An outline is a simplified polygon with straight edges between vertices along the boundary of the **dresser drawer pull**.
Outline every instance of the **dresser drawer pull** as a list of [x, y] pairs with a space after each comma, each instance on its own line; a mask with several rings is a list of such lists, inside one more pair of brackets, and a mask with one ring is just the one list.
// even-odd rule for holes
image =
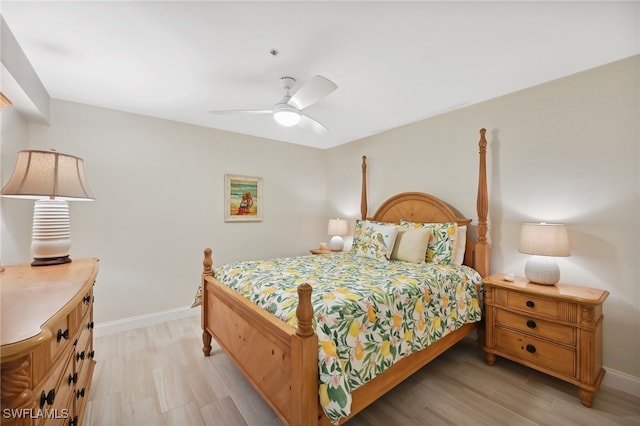
[[74, 374], [70, 374], [68, 380], [68, 384], [70, 385], [73, 384], [71, 383], [76, 384], [78, 380], [78, 374], [76, 371]]
[[535, 303], [533, 301], [529, 300], [526, 302], [526, 306], [530, 308], [534, 308], [535, 307]]
[[74, 416], [73, 418], [69, 420], [69, 426], [78, 426], [78, 416]]
[[86, 356], [90, 359], [93, 359], [95, 355], [95, 351], [93, 350], [91, 350], [88, 354], [88, 356]]
[[78, 399], [85, 396], [85, 388], [81, 388], [83, 389], [78, 390], [76, 395], [77, 399]]
[[526, 349], [529, 353], [533, 353], [532, 354], [536, 352], [536, 348], [535, 346], [531, 344], [527, 344]]
[[79, 353], [77, 353], [77, 360], [84, 360], [85, 358], [85, 352], [83, 351]]
[[526, 324], [528, 328], [533, 329], [535, 329], [537, 325], [536, 326], [536, 322], [532, 320], [528, 320]]
[[44, 390], [41, 392], [40, 401], [40, 406], [41, 410], [43, 408], [45, 403], [51, 405], [54, 403], [55, 397], [55, 389], [51, 389], [47, 394]]
[[84, 295], [83, 301], [85, 304], [89, 304], [91, 301], [91, 297], [90, 295], [86, 295], [85, 297]]
[[93, 329], [94, 327], [94, 322], [92, 321], [88, 323], [87, 326], [88, 329]]
[[63, 333], [62, 329], [58, 329], [57, 334], [57, 342], [60, 342], [62, 339], [63, 338], [66, 340], [70, 339], [69, 338], [69, 331], [67, 328]]

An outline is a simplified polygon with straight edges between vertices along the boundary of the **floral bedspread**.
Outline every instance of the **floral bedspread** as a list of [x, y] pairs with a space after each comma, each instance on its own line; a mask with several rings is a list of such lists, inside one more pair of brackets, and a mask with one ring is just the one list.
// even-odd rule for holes
[[403, 357], [420, 350], [466, 323], [479, 321], [482, 315], [475, 285], [481, 282], [480, 274], [465, 266], [433, 264], [415, 264], [399, 261], [378, 260], [357, 256], [351, 253], [338, 254], [294, 257], [269, 260], [230, 263], [214, 269], [216, 278], [292, 326], [296, 326], [297, 285], [307, 282], [313, 286], [312, 301], [315, 313], [314, 327], [319, 340], [319, 400], [328, 418], [334, 423], [350, 414], [351, 392], [385, 370]]

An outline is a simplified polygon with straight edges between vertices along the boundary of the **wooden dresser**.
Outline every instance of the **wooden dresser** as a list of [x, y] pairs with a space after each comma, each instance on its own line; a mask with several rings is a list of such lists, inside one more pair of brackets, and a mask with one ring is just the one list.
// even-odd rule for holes
[[1, 423], [8, 425], [65, 425], [76, 426], [81, 425], [95, 364], [93, 346], [93, 286], [98, 270], [98, 259], [79, 259], [63, 265], [33, 267], [27, 264], [6, 267], [0, 274], [1, 312]]
[[493, 365], [498, 355], [562, 379], [579, 387], [579, 397], [584, 406], [591, 407], [597, 390], [600, 386], [605, 372], [602, 366], [602, 306], [608, 295], [608, 291], [568, 284], [546, 285], [532, 284], [522, 277], [516, 277], [514, 282], [504, 281], [503, 274], [485, 277], [486, 333], [485, 351], [487, 364]]

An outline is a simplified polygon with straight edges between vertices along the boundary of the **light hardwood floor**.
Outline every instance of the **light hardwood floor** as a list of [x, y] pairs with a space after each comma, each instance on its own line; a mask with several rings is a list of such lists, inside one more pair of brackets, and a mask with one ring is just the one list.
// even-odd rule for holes
[[[84, 424], [90, 426], [194, 425], [250, 426], [277, 425], [282, 424], [239, 372], [231, 360], [215, 344], [211, 357], [203, 357], [199, 317], [190, 317], [95, 339], [96, 366]], [[390, 426], [465, 425], [640, 425], [640, 398], [604, 387], [597, 393], [593, 409], [582, 407], [574, 386], [500, 358], [493, 368], [485, 364], [483, 352], [473, 339], [466, 339], [418, 372], [350, 421], [348, 426], [381, 425]]]

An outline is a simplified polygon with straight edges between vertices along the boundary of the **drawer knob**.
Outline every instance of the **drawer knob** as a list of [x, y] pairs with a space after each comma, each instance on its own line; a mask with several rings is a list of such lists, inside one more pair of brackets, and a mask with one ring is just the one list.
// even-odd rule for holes
[[85, 388], [81, 388], [83, 389], [78, 390], [76, 395], [77, 399], [78, 399], [85, 396]]
[[526, 306], [530, 308], [534, 308], [535, 307], [535, 303], [533, 301], [529, 300], [526, 302]]
[[78, 362], [80, 360], [84, 360], [85, 358], [85, 352], [83, 351], [79, 353], [77, 353], [77, 358]]
[[526, 324], [528, 328], [533, 329], [535, 329], [537, 325], [536, 326], [536, 322], [532, 320], [528, 320]]
[[57, 342], [60, 342], [62, 339], [63, 338], [66, 340], [70, 339], [69, 338], [69, 330], [67, 329], [66, 328], [63, 332], [62, 329], [58, 329], [57, 334]]
[[531, 344], [527, 344], [526, 349], [529, 353], [533, 353], [532, 354], [536, 352], [536, 348], [535, 346]]
[[74, 416], [73, 418], [69, 420], [69, 426], [78, 426], [78, 416]]
[[87, 326], [88, 329], [93, 329], [94, 327], [94, 322], [92, 321], [88, 323]]
[[40, 408], [42, 409], [45, 403], [51, 405], [54, 403], [55, 397], [55, 389], [51, 389], [47, 394], [44, 390], [41, 392], [40, 401]]
[[95, 355], [95, 351], [93, 350], [91, 350], [88, 354], [88, 358], [91, 359], [93, 359]]
[[68, 380], [68, 384], [70, 385], [73, 384], [71, 383], [76, 384], [78, 380], [78, 374], [76, 371], [74, 374], [70, 374]]
[[91, 297], [90, 295], [85, 295], [87, 296], [84, 296], [83, 301], [86, 305], [87, 304], [91, 302]]

